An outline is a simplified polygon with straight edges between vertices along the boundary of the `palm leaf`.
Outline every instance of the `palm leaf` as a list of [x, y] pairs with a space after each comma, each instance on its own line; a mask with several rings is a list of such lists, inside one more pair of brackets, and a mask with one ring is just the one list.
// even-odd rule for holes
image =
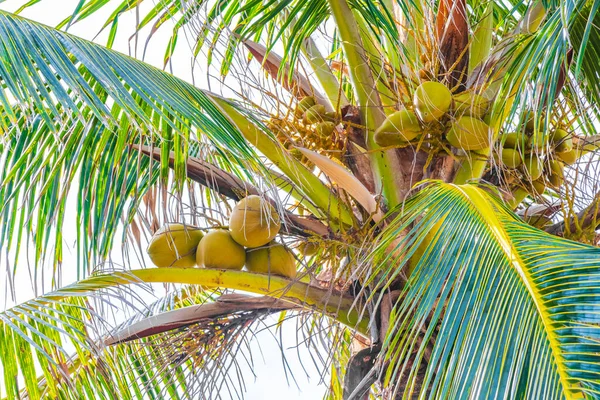
[[[410, 224], [415, 226], [399, 245], [409, 249], [397, 262], [406, 262], [423, 242], [424, 250], [398, 302], [384, 343], [385, 361], [392, 364], [384, 376], [404, 398], [430, 396], [434, 398], [486, 398], [522, 395], [526, 398], [594, 398], [598, 396], [600, 327], [597, 314], [600, 295], [596, 289], [600, 280], [600, 249], [548, 235], [525, 224], [492, 195], [477, 187], [431, 183], [407, 203], [404, 216], [396, 220], [385, 237], [394, 238]], [[379, 248], [390, 245], [389, 241], [383, 240]], [[396, 265], [388, 261], [379, 268]], [[400, 272], [388, 271], [390, 277]], [[392, 278], [377, 283], [382, 286]]]

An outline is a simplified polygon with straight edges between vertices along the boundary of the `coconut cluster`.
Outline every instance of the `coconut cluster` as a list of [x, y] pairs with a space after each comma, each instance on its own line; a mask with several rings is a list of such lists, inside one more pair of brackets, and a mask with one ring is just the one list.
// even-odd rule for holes
[[281, 228], [280, 218], [275, 208], [261, 197], [253, 195], [243, 199], [236, 204], [231, 213], [229, 223], [229, 229], [215, 229], [203, 234], [200, 229], [176, 223], [167, 224], [154, 235], [147, 250], [151, 260], [158, 267], [174, 267], [187, 268], [198, 266], [203, 268], [218, 269], [240, 270], [245, 266], [248, 271], [259, 273], [268, 273], [292, 278], [296, 276], [296, 264], [294, 256], [288, 248], [274, 241]]
[[564, 166], [573, 164], [579, 157], [578, 151], [574, 147], [571, 133], [560, 126], [552, 127], [545, 132], [535, 129], [533, 121], [533, 113], [529, 113], [527, 119], [524, 131], [520, 132], [510, 132], [499, 135], [497, 144], [498, 152], [498, 159], [508, 172], [508, 181], [514, 186], [524, 187], [533, 195], [542, 195], [548, 187], [558, 188], [564, 180]]
[[475, 151], [489, 148], [491, 137], [491, 129], [483, 119], [489, 108], [489, 101], [474, 92], [463, 92], [455, 95], [442, 83], [434, 81], [425, 81], [414, 90], [412, 104], [387, 116], [381, 126], [376, 129], [374, 139], [379, 146], [385, 147], [390, 146], [403, 147], [421, 139], [425, 136], [436, 137], [445, 141], [456, 148], [467, 151]]

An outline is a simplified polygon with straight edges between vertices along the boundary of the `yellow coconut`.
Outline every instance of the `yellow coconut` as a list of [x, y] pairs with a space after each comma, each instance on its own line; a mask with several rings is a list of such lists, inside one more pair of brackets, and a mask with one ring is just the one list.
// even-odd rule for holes
[[472, 92], [463, 92], [452, 97], [454, 104], [453, 108], [455, 116], [460, 116], [464, 115], [478, 118], [482, 118], [486, 113], [490, 102], [484, 97]]
[[577, 150], [573, 149], [569, 150], [571, 151], [560, 152], [556, 154], [557, 157], [567, 165], [571, 165], [575, 163], [578, 159], [579, 158], [579, 154]]
[[321, 137], [329, 137], [333, 132], [335, 128], [335, 123], [329, 121], [325, 121], [317, 124], [315, 130], [317, 134]]
[[325, 105], [320, 104], [316, 104], [310, 108], [304, 113], [304, 117], [303, 122], [307, 124], [311, 124], [315, 123], [322, 122], [326, 113]]
[[502, 148], [501, 151], [501, 158], [502, 162], [506, 167], [511, 168], [515, 168], [519, 167], [522, 163], [522, 157], [519, 151], [514, 149], [508, 148]]
[[245, 198], [238, 202], [232, 211], [230, 218], [230, 224], [229, 228], [233, 239], [238, 243], [246, 247], [253, 248], [262, 246], [273, 240], [280, 230], [281, 224], [279, 216], [275, 208], [269, 203], [259, 196], [253, 195]]
[[501, 141], [503, 148], [509, 148], [514, 149], [518, 147], [521, 147], [525, 145], [526, 141], [522, 140], [524, 139], [522, 134], [515, 132], [511, 132], [513, 133], [509, 133], [501, 135], [499, 139]]
[[533, 132], [535, 128], [535, 112], [530, 110], [525, 113], [524, 116], [525, 125], [527, 132]]
[[218, 269], [226, 269], [241, 270], [245, 264], [246, 258], [245, 248], [233, 240], [229, 231], [222, 229], [218, 229], [209, 232], [202, 238], [198, 246], [196, 254], [196, 261], [199, 267]]
[[404, 108], [403, 110], [397, 111], [388, 116], [380, 127], [375, 132], [374, 139], [377, 144], [384, 147], [403, 144], [416, 138], [423, 131], [421, 127], [418, 119], [415, 113]]
[[542, 176], [543, 170], [543, 161], [538, 157], [534, 154], [529, 154], [531, 155], [526, 156], [524, 160], [523, 167], [525, 172], [529, 178], [529, 180], [533, 181], [538, 179]]
[[559, 128], [554, 130], [551, 137], [552, 142], [555, 147], [555, 152], [567, 152], [573, 150], [573, 143], [571, 135], [565, 130]]
[[479, 150], [490, 146], [491, 138], [491, 129], [486, 123], [478, 119], [471, 117], [465, 116], [457, 119], [452, 125], [446, 135], [447, 141], [453, 146], [465, 150]]
[[439, 120], [450, 108], [452, 101], [452, 95], [449, 89], [444, 85], [438, 82], [432, 81], [428, 81], [421, 84], [414, 92], [413, 101], [417, 115], [426, 123]]
[[310, 96], [306, 96], [299, 101], [297, 107], [297, 114], [301, 115], [316, 104], [314, 97]]
[[202, 232], [196, 228], [177, 223], [169, 223], [164, 226], [155, 233], [147, 249], [147, 252], [152, 262], [158, 267], [173, 267], [186, 268], [195, 266], [196, 262], [196, 249], [203, 236]]
[[548, 142], [550, 138], [548, 135], [541, 131], [537, 131], [532, 133], [527, 142], [527, 147], [535, 151], [540, 152], [544, 150], [547, 146]]
[[267, 273], [292, 278], [296, 277], [296, 264], [295, 259], [291, 251], [290, 251], [282, 245], [277, 243], [272, 243], [266, 246], [254, 249], [247, 249], [246, 267], [250, 272], [261, 273]]

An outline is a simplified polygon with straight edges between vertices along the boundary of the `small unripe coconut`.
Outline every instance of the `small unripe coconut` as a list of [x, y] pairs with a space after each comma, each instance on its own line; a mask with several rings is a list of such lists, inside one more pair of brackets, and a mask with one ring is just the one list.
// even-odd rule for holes
[[333, 132], [335, 128], [335, 123], [329, 121], [325, 121], [317, 124], [315, 130], [317, 134], [321, 137], [329, 137]]
[[314, 255], [317, 251], [319, 247], [319, 244], [315, 242], [303, 242], [298, 246], [298, 250], [303, 256], [308, 257]]
[[[535, 128], [535, 112], [530, 110], [524, 114], [525, 127], [527, 132], [533, 132]], [[538, 121], [541, 122], [541, 121], [542, 120]]]
[[282, 245], [277, 243], [273, 243], [266, 246], [254, 249], [248, 249], [246, 259], [246, 267], [250, 272], [261, 273], [269, 273], [275, 275], [280, 275], [285, 277], [294, 278], [296, 275], [296, 264], [295, 259], [291, 251], [290, 251]]
[[556, 152], [565, 152], [573, 150], [573, 143], [571, 135], [565, 130], [559, 128], [553, 131], [551, 138], [553, 144], [554, 144]]
[[549, 139], [548, 135], [545, 135], [542, 131], [539, 131], [532, 133], [527, 142], [527, 147], [534, 150], [539, 152], [544, 150], [547, 144]]
[[504, 134], [500, 136], [501, 143], [504, 148], [509, 148], [514, 149], [521, 146], [524, 147], [527, 141], [526, 139], [525, 141], [522, 134], [515, 132], [511, 132], [513, 133]]
[[506, 167], [511, 168], [515, 168], [519, 167], [522, 163], [522, 158], [521, 153], [517, 150], [509, 148], [501, 148], [501, 158], [502, 162]]
[[403, 110], [397, 111], [388, 116], [379, 128], [375, 132], [374, 139], [377, 144], [383, 147], [402, 144], [415, 139], [423, 131], [421, 127], [418, 119], [415, 113], [404, 108]]
[[566, 164], [568, 165], [572, 165], [573, 164], [578, 160], [579, 156], [578, 151], [574, 149], [569, 150], [571, 151], [560, 152], [556, 154], [558, 158]]
[[263, 246], [273, 240], [280, 230], [281, 224], [279, 216], [275, 208], [270, 204], [259, 196], [251, 195], [238, 202], [232, 211], [230, 218], [229, 227], [232, 238], [238, 243], [243, 246], [251, 248]]
[[486, 113], [490, 102], [484, 97], [472, 92], [463, 92], [454, 96], [453, 97], [454, 104], [453, 109], [456, 116], [460, 116], [464, 115], [478, 118], [482, 118]]
[[426, 123], [430, 122], [437, 121], [448, 111], [452, 102], [452, 95], [449, 89], [441, 83], [433, 81], [428, 81], [421, 84], [414, 92], [413, 101], [417, 115]]
[[560, 161], [556, 160], [551, 160], [548, 162], [549, 170], [549, 174], [547, 178], [550, 184], [554, 187], [559, 187], [563, 183], [564, 177], [564, 166]]
[[320, 104], [316, 104], [310, 108], [304, 113], [304, 117], [303, 122], [307, 124], [311, 124], [315, 123], [322, 122], [326, 113], [325, 105]]
[[169, 223], [164, 226], [155, 233], [147, 249], [147, 252], [152, 262], [158, 267], [170, 267], [187, 268], [195, 266], [196, 262], [196, 249], [203, 236], [202, 232], [196, 228], [177, 223]]
[[478, 119], [466, 116], [457, 119], [452, 125], [446, 136], [449, 143], [454, 147], [465, 150], [479, 150], [490, 146], [491, 138], [491, 129], [486, 123]]
[[524, 160], [523, 167], [530, 180], [533, 181], [538, 179], [542, 176], [543, 170], [543, 163], [541, 159], [534, 154], [529, 154], [531, 155], [526, 156]]
[[218, 269], [226, 269], [241, 270], [246, 262], [246, 255], [244, 247], [237, 243], [231, 236], [230, 232], [224, 229], [218, 229], [209, 232], [202, 238], [198, 246], [196, 254], [196, 261], [199, 267]]
[[532, 188], [531, 194], [536, 195], [541, 195], [545, 192], [546, 188], [546, 185], [544, 181], [540, 179], [531, 182]]
[[316, 104], [314, 97], [310, 96], [306, 96], [299, 101], [297, 107], [297, 112], [300, 116], [301, 115]]

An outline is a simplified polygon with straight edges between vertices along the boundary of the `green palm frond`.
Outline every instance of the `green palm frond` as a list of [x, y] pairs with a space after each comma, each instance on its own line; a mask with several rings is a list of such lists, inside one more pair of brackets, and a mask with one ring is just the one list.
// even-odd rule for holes
[[[398, 247], [407, 249], [401, 260], [384, 260], [380, 268], [392, 268], [413, 256], [420, 246], [423, 252], [397, 303], [384, 344], [386, 354], [381, 364], [390, 365], [384, 376], [406, 399], [416, 395], [442, 399], [507, 397], [544, 398], [595, 398], [599, 395], [600, 361], [598, 354], [600, 327], [597, 314], [600, 296], [596, 288], [600, 279], [600, 249], [552, 236], [527, 225], [503, 205], [496, 196], [476, 187], [430, 183], [406, 204], [404, 216], [395, 221], [382, 237], [395, 238], [408, 226], [415, 224]], [[387, 280], [379, 283], [384, 284], [400, 271], [390, 270]], [[390, 239], [382, 241], [379, 248], [388, 248]]]

